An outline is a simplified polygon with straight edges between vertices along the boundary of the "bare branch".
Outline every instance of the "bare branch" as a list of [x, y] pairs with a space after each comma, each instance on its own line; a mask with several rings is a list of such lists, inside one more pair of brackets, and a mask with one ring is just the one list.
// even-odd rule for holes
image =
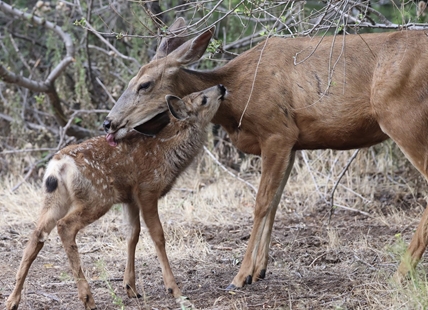
[[328, 220], [328, 224], [329, 226], [332, 214], [332, 213], [334, 206], [334, 194], [339, 183], [351, 164], [358, 154], [360, 150], [361, 149], [357, 149], [353, 154], [341, 172], [334, 185], [330, 195], [330, 211]]
[[7, 83], [15, 84], [19, 86], [24, 87], [33, 91], [38, 92], [47, 92], [51, 90], [50, 85], [49, 85], [44, 82], [40, 82], [32, 80], [16, 74], [8, 70], [4, 65], [0, 63], [0, 79]]
[[231, 172], [219, 162], [217, 158], [213, 155], [211, 151], [210, 152], [206, 146], [204, 146], [204, 151], [208, 154], [210, 158], [214, 160], [217, 165], [223, 169], [221, 170], [223, 170], [233, 177], [246, 184], [249, 188], [255, 192], [253, 193], [257, 193], [257, 189], [255, 186], [248, 182], [236, 175]]
[[[54, 69], [50, 73], [44, 82], [39, 82], [16, 74], [7, 69], [3, 64], [0, 64], [0, 79], [8, 83], [14, 84], [31, 90], [37, 92], [44, 92], [48, 97], [51, 105], [53, 109], [54, 115], [60, 126], [64, 126], [67, 122], [67, 119], [62, 108], [59, 97], [54, 85], [55, 81], [70, 63], [74, 61], [74, 46], [70, 35], [66, 33], [57, 25], [37, 16], [23, 12], [1, 1], [0, 2], [0, 10], [7, 14], [10, 14], [24, 20], [44, 27], [57, 33], [65, 44], [66, 51], [66, 55]], [[86, 129], [75, 126], [71, 126], [66, 133], [78, 138], [82, 138], [90, 136], [90, 132]]]
[[86, 29], [90, 31], [95, 35], [105, 44], [118, 56], [121, 58], [134, 62], [139, 68], [141, 65], [136, 59], [132, 57], [126, 56], [121, 53], [109, 42], [87, 21], [85, 23], [86, 28], [84, 27]]

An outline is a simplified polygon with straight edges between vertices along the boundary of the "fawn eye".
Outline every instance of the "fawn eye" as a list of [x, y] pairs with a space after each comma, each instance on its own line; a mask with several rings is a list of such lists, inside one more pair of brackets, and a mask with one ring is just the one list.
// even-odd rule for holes
[[205, 105], [207, 102], [207, 97], [205, 96], [204, 95], [201, 103], [201, 105]]
[[138, 88], [137, 93], [141, 91], [142, 90], [146, 90], [150, 87], [151, 83], [152, 82], [144, 82], [146, 83], [141, 83]]

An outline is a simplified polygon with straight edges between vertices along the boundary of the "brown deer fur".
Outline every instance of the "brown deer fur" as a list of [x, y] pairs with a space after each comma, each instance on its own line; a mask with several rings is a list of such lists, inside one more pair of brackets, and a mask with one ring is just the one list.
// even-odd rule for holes
[[[224, 66], [209, 72], [192, 71], [181, 67], [199, 59], [205, 51], [213, 32], [213, 27], [191, 40], [186, 40], [179, 35], [164, 39], [154, 59], [142, 67], [106, 118], [105, 127], [111, 136], [119, 138], [137, 125], [141, 126], [166, 109], [160, 102], [165, 93], [173, 93], [180, 96], [220, 83], [224, 84], [231, 94], [221, 105], [213, 121], [224, 128], [237, 148], [247, 153], [260, 155], [262, 160], [262, 174], [255, 207], [254, 224], [242, 264], [230, 287], [239, 287], [265, 276], [271, 232], [277, 206], [292, 167], [295, 151], [305, 149], [323, 149], [328, 148], [340, 150], [372, 146], [389, 138], [393, 139], [416, 168], [427, 178], [428, 172], [428, 81], [428, 36], [426, 31], [403, 31], [387, 33], [305, 38], [270, 38], [237, 57]], [[405, 257], [399, 267], [397, 276], [406, 274], [410, 268], [414, 268], [424, 251], [428, 241], [428, 211], [425, 211]], [[170, 29], [178, 35], [186, 24], [183, 19], [178, 19]], [[140, 93], [135, 92], [142, 85], [148, 86]]]
[[7, 300], [7, 309], [17, 309], [19, 303], [24, 282], [29, 269], [52, 229], [56, 226], [69, 260], [77, 284], [79, 297], [87, 309], [95, 309], [95, 303], [82, 270], [75, 238], [79, 230], [101, 217], [116, 203], [124, 203], [123, 207], [128, 228], [128, 255], [124, 279], [124, 283], [128, 296], [137, 298], [134, 269], [135, 251], [140, 231], [140, 210], [154, 244], [161, 267], [165, 286], [176, 298], [181, 294], [172, 274], [165, 250], [165, 240], [158, 214], [157, 202], [160, 197], [168, 192], [179, 174], [186, 168], [201, 149], [205, 140], [205, 129], [216, 112], [225, 93], [225, 88], [220, 85], [204, 91], [192, 94], [182, 100], [173, 96], [166, 96], [172, 116], [170, 122], [156, 137], [146, 137], [133, 131], [115, 147], [110, 146], [104, 136], [90, 139], [78, 145], [69, 146], [59, 151], [49, 163], [44, 179], [45, 198], [41, 216], [24, 252], [21, 264], [17, 273], [15, 289]]

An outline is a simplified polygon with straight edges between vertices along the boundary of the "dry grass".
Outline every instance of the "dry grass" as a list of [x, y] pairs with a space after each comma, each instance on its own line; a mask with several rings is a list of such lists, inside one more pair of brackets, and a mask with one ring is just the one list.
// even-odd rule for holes
[[[279, 208], [273, 234], [269, 273], [266, 280], [247, 287], [233, 296], [222, 291], [237, 271], [251, 228], [254, 194], [247, 185], [227, 175], [204, 154], [187, 174], [181, 177], [174, 189], [159, 202], [159, 211], [167, 239], [167, 251], [173, 270], [184, 292], [199, 309], [259, 309], [265, 307], [280, 309], [424, 309], [428, 307], [428, 286], [425, 271], [426, 263], [421, 264], [416, 275], [402, 286], [392, 283], [390, 279], [398, 264], [400, 256], [413, 232], [425, 205], [426, 183], [403, 157], [393, 144], [385, 143], [377, 147], [361, 151], [342, 180], [335, 195], [335, 206], [330, 227], [327, 226], [329, 208], [328, 201], [333, 184], [353, 152], [314, 151], [299, 154]], [[79, 234], [78, 241], [83, 263], [97, 302], [104, 309], [185, 309], [163, 292], [160, 270], [152, 242], [147, 232], [143, 227], [137, 253], [138, 287], [145, 297], [137, 301], [125, 298], [120, 281], [124, 267], [126, 247], [121, 226], [121, 207], [116, 205], [108, 214]], [[9, 176], [0, 183], [0, 254], [5, 263], [0, 269], [0, 295], [6, 297], [13, 286], [13, 279], [23, 247], [34, 225], [42, 202], [40, 182], [24, 183], [12, 194], [11, 189], [20, 180], [15, 176]], [[30, 272], [21, 309], [80, 309], [71, 275], [55, 230]], [[249, 157], [241, 166], [246, 167], [241, 176], [256, 186], [260, 176], [258, 159]], [[356, 209], [354, 213], [341, 207]], [[360, 211], [367, 212], [370, 216], [362, 215]]]

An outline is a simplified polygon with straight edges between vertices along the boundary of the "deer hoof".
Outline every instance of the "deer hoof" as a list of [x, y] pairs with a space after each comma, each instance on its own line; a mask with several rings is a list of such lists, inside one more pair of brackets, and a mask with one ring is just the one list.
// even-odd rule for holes
[[168, 288], [168, 293], [173, 294], [173, 289], [172, 288]]
[[129, 298], [141, 298], [142, 296], [141, 294], [137, 293], [136, 292], [134, 288], [133, 290], [129, 284], [126, 284], [126, 291]]
[[252, 276], [251, 275], [247, 276], [247, 278], [245, 280], [245, 284], [252, 284]]
[[93, 310], [97, 309], [93, 298], [92, 297], [92, 296], [87, 294], [85, 300], [86, 300], [85, 305], [85, 309], [89, 310]]
[[260, 273], [258, 278], [260, 279], [264, 279], [266, 275], [266, 269], [262, 269]]
[[227, 286], [226, 291], [232, 291], [238, 288], [233, 284], [229, 284], [231, 285]]

